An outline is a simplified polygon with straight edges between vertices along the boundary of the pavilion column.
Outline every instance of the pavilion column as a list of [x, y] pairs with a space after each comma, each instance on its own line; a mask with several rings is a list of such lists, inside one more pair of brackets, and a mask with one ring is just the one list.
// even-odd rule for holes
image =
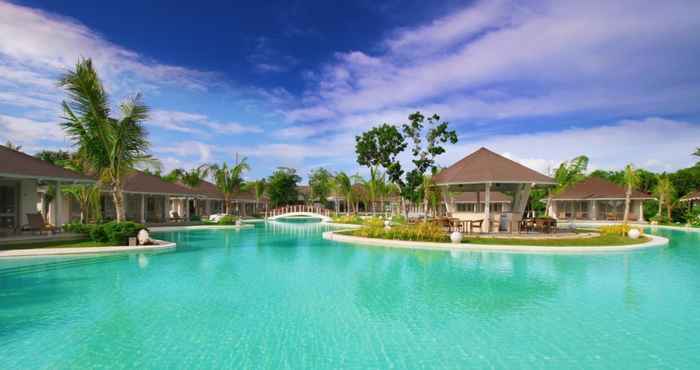
[[451, 201], [450, 199], [448, 190], [449, 186], [446, 186], [442, 187], [442, 192], [443, 201], [445, 205], [447, 214], [452, 214], [453, 212]]
[[643, 205], [644, 201], [643, 200], [639, 200], [639, 208], [638, 221], [643, 222], [644, 220], [644, 209]]
[[486, 183], [485, 188], [485, 211], [484, 209], [485, 216], [485, 220], [484, 220], [486, 232], [490, 232], [491, 230], [490, 207], [490, 191], [491, 183]]
[[145, 223], [146, 222], [145, 211], [145, 205], [146, 201], [145, 194], [141, 194], [141, 202], [140, 216], [141, 214], [140, 221], [141, 223]]
[[597, 220], [597, 201], [595, 200], [591, 200], [589, 206], [590, 210], [589, 215], [589, 219], [592, 220]]

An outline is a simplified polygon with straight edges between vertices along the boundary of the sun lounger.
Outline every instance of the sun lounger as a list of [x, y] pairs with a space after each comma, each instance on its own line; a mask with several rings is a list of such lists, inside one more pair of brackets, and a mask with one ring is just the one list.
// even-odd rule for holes
[[28, 223], [21, 228], [22, 231], [39, 232], [40, 235], [43, 232], [57, 232], [58, 230], [57, 228], [45, 222], [44, 217], [39, 213], [28, 213], [26, 215]]

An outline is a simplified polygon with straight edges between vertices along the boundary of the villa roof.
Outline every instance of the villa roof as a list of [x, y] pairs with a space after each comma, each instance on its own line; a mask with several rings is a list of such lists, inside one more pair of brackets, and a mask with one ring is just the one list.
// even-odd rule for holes
[[434, 178], [436, 185], [452, 185], [469, 184], [492, 183], [520, 183], [543, 184], [556, 184], [555, 180], [520, 164], [482, 147], [449, 167], [439, 172]]
[[[626, 195], [625, 188], [605, 179], [596, 176], [592, 176], [567, 188], [558, 194], [551, 197], [555, 200], [582, 200], [605, 199], [625, 199]], [[631, 199], [654, 199], [651, 195], [634, 189], [631, 195]]]
[[197, 195], [208, 198], [213, 199], [224, 199], [223, 193], [212, 183], [205, 180], [201, 180], [197, 186], [193, 187], [189, 187], [179, 181], [177, 185], [187, 188]]
[[693, 192], [691, 192], [680, 198], [681, 203], [682, 202], [685, 202], [695, 200], [700, 200], [700, 189], [697, 190]]
[[50, 180], [59, 180], [85, 182], [95, 182], [96, 180], [76, 172], [68, 170], [22, 152], [11, 149], [0, 145], [0, 177], [23, 178], [32, 178]]
[[[252, 201], [256, 201], [255, 190], [254, 188], [250, 187], [250, 188], [237, 192], [232, 195], [232, 200], [235, 201], [239, 200]], [[266, 202], [268, 199], [266, 195], [263, 195], [260, 200], [262, 202]]]
[[157, 194], [183, 196], [192, 196], [197, 194], [195, 192], [183, 186], [162, 180], [159, 176], [144, 173], [143, 171], [133, 170], [126, 178], [124, 189], [125, 192], [136, 193]]
[[[485, 192], [463, 192], [455, 195], [453, 199], [455, 203], [477, 203], [477, 195], [480, 203], [485, 203]], [[495, 191], [490, 191], [490, 203], [511, 203], [511, 198], [505, 194], [501, 192]]]

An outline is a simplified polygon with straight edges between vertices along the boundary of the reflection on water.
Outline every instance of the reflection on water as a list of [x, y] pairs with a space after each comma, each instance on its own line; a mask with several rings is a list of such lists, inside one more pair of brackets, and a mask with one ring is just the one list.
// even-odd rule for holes
[[[666, 367], [688, 368], [700, 361], [696, 335], [700, 327], [700, 235], [658, 229], [657, 233], [674, 238], [670, 247], [639, 252], [591, 256], [416, 250], [359, 246], [325, 241], [320, 235], [334, 226], [318, 223], [267, 222], [245, 230], [206, 230], [158, 233], [156, 237], [177, 242], [176, 251], [101, 257], [0, 261], [0, 359], [4, 368], [147, 367], [324, 368], [456, 368], [471, 367], [584, 368], [621, 364], [633, 368]], [[45, 349], [36, 357], [35, 347]]]

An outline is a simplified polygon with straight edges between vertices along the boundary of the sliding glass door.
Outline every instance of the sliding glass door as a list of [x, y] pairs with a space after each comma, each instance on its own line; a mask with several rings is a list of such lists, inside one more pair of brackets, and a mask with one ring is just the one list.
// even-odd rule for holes
[[0, 182], [0, 229], [13, 229], [18, 226], [18, 187], [17, 183], [11, 182]]

